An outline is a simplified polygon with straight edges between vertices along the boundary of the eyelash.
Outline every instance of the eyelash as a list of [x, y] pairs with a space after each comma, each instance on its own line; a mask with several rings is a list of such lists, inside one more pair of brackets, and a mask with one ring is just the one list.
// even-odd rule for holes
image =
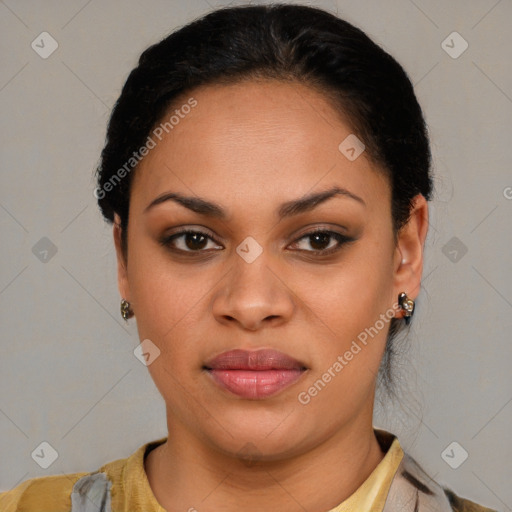
[[[355, 241], [355, 238], [344, 235], [340, 233], [322, 228], [318, 228], [304, 234], [293, 242], [293, 245], [300, 241], [316, 234], [326, 234], [335, 239], [338, 243], [338, 245], [329, 249], [315, 250], [300, 250], [315, 256], [327, 256], [339, 251], [345, 244]], [[203, 249], [197, 250], [186, 250], [178, 249], [172, 246], [172, 242], [176, 239], [184, 235], [191, 234], [202, 235], [219, 245], [221, 244], [211, 236], [204, 232], [189, 229], [185, 229], [169, 236], [164, 237], [159, 241], [161, 245], [175, 252], [184, 253], [195, 253], [208, 252]]]

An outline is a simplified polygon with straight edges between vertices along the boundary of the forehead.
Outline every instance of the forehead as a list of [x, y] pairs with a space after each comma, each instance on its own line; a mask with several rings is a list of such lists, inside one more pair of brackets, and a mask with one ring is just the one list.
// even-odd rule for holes
[[363, 152], [358, 158], [352, 161], [339, 149], [340, 143], [354, 134], [352, 127], [321, 93], [299, 83], [263, 80], [226, 85], [210, 85], [197, 88], [179, 98], [161, 121], [159, 137], [150, 134], [156, 144], [138, 165], [132, 185], [132, 199], [141, 209], [159, 194], [172, 190], [233, 203], [260, 205], [264, 202], [298, 197], [313, 190], [337, 184], [372, 202], [387, 200], [389, 192], [387, 180]]

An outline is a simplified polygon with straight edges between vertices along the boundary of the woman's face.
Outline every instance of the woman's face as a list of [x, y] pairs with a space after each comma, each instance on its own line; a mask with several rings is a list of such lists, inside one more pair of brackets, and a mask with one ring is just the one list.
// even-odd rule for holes
[[[132, 304], [141, 341], [150, 340], [161, 352], [147, 367], [167, 405], [169, 428], [181, 429], [225, 453], [236, 454], [250, 446], [261, 457], [291, 456], [316, 447], [337, 433], [371, 428], [375, 381], [397, 295], [403, 290], [415, 299], [419, 286], [425, 223], [414, 221], [395, 247], [393, 241], [389, 183], [370, 162], [364, 150], [355, 160], [360, 147], [350, 140], [338, 147], [353, 132], [320, 94], [302, 85], [268, 81], [201, 87], [183, 99], [183, 106], [191, 96], [198, 102], [193, 108], [179, 109], [179, 121], [164, 129], [135, 172], [131, 193], [126, 267], [119, 246], [119, 231], [114, 228], [119, 261], [119, 285], [121, 293]], [[225, 351], [270, 349], [282, 352], [299, 363], [284, 369], [282, 361], [260, 360], [261, 366], [250, 366], [258, 357], [232, 358], [224, 365], [207, 365]], [[337, 188], [343, 192], [324, 196], [295, 207], [291, 204]], [[190, 198], [186, 205], [171, 199], [151, 203], [170, 193]], [[184, 229], [201, 234], [170, 237]], [[420, 201], [422, 217], [426, 216], [426, 205]], [[306, 236], [318, 228], [321, 234]]]

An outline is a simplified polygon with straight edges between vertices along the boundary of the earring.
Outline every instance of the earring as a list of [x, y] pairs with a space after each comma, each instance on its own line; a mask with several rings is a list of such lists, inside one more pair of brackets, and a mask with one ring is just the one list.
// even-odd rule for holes
[[120, 304], [120, 308], [121, 314], [124, 320], [126, 321], [134, 315], [133, 311], [130, 308], [130, 304], [128, 301], [123, 298]]
[[405, 292], [401, 292], [398, 297], [398, 303], [400, 308], [404, 310], [404, 318], [407, 325], [410, 323], [411, 317], [413, 315], [415, 306], [415, 301], [409, 298]]

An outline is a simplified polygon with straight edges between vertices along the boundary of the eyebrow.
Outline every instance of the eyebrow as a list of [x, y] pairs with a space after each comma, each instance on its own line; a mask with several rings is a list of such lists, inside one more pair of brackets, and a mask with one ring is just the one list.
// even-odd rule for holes
[[[335, 186], [327, 190], [307, 195], [295, 200], [288, 201], [281, 204], [277, 211], [277, 216], [281, 219], [289, 217], [312, 210], [320, 204], [334, 197], [340, 197], [351, 198], [366, 207], [365, 201], [360, 197], [354, 194], [346, 189]], [[145, 213], [152, 208], [167, 201], [173, 201], [196, 213], [210, 217], [218, 218], [223, 220], [227, 220], [227, 212], [217, 203], [197, 197], [184, 196], [178, 193], [168, 192], [159, 196], [150, 203], [144, 210]]]

